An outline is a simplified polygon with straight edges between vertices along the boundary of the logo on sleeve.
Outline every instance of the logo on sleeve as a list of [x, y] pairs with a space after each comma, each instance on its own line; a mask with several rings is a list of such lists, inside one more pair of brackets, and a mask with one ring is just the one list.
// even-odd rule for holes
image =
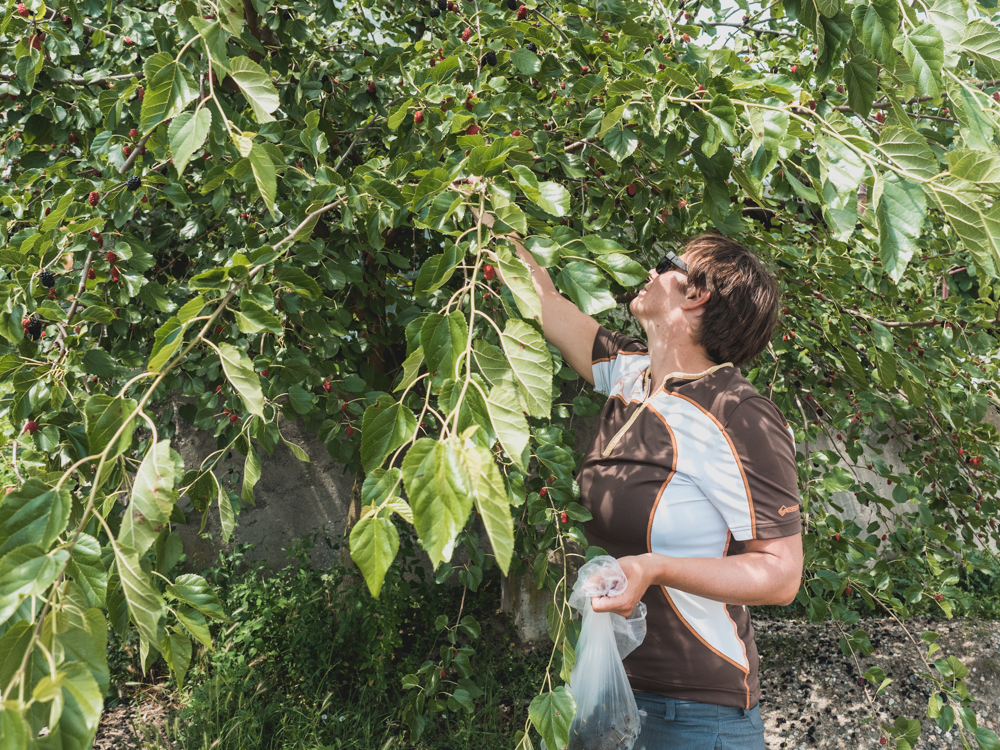
[[778, 512], [781, 517], [789, 513], [794, 512], [799, 510], [799, 505], [797, 504], [791, 507], [781, 506]]

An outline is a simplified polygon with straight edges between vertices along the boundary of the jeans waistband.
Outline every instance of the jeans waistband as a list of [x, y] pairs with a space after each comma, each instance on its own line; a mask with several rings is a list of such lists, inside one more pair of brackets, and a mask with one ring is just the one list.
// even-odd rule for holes
[[749, 709], [673, 698], [665, 696], [634, 691], [635, 699], [640, 702], [639, 709], [651, 714], [660, 716], [667, 721], [673, 721], [676, 717], [687, 718], [701, 718], [705, 719], [738, 716], [747, 716], [756, 706]]

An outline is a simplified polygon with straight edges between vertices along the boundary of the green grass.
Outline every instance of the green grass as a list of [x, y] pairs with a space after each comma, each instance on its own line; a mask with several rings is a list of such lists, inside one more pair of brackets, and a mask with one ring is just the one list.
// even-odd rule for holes
[[[433, 624], [440, 613], [454, 618], [460, 608], [461, 587], [422, 582], [413, 567], [391, 572], [377, 602], [350, 569], [339, 566], [321, 572], [301, 564], [308, 545], [297, 547], [287, 568], [275, 574], [243, 565], [244, 550], [238, 550], [205, 575], [219, 586], [232, 622], [213, 632], [217, 650], [197, 655], [182, 689], [170, 682], [170, 699], [181, 707], [163, 730], [165, 740], [146, 727], [147, 749], [170, 747], [186, 750], [339, 750], [407, 747], [434, 750], [511, 748], [513, 735], [525, 726], [528, 702], [538, 691], [549, 653], [518, 647], [507, 617], [497, 614], [500, 592], [498, 573], [487, 574], [477, 592], [466, 594], [463, 613], [476, 616], [484, 630], [474, 641], [473, 678], [483, 692], [472, 714], [446, 712], [430, 719], [421, 739], [413, 744], [399, 714], [407, 701], [401, 678], [435, 657], [444, 641]], [[110, 660], [116, 682], [135, 681], [137, 650], [135, 643], [114, 643]]]

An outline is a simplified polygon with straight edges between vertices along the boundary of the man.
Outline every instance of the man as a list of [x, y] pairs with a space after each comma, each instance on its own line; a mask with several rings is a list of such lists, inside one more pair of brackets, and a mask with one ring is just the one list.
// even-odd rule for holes
[[584, 528], [589, 541], [618, 559], [628, 579], [628, 589], [620, 596], [593, 598], [594, 611], [628, 615], [640, 600], [647, 604], [647, 640], [624, 661], [642, 716], [642, 731], [634, 750], [763, 750], [765, 746], [759, 708], [758, 658], [747, 605], [791, 604], [798, 590], [803, 565], [794, 436], [777, 407], [753, 388], [738, 369], [767, 347], [776, 323], [779, 295], [777, 283], [750, 250], [723, 236], [703, 235], [688, 243], [681, 257], [670, 252], [656, 267], [629, 308], [646, 332], [647, 343], [607, 330], [558, 293], [548, 274], [513, 236], [509, 238], [530, 270], [541, 303], [543, 333], [582, 377], [608, 396], [599, 428], [577, 475], [583, 503], [594, 515]]

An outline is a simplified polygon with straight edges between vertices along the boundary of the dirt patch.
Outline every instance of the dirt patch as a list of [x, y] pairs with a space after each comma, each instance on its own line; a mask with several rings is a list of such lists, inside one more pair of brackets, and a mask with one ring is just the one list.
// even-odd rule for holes
[[[914, 646], [901, 625], [891, 620], [862, 620], [857, 627], [867, 632], [875, 650], [870, 656], [859, 656], [857, 661], [842, 654], [837, 628], [831, 623], [812, 623], [754, 617], [756, 640], [761, 658], [761, 708], [768, 750], [824, 750], [828, 748], [879, 747], [881, 723], [891, 724], [899, 716], [922, 721], [918, 746], [934, 748], [962, 748], [958, 731], [942, 731], [935, 721], [925, 718], [931, 683], [919, 675], [927, 670], [919, 654], [926, 655], [926, 647], [918, 638], [923, 631], [938, 632], [941, 649], [933, 658], [957, 657], [971, 672], [966, 680], [970, 693], [977, 699], [974, 705], [981, 726], [997, 731], [1000, 727], [1000, 622], [964, 621], [943, 621], [915, 618], [906, 622], [906, 628], [922, 647]], [[874, 697], [874, 688], [867, 681], [868, 693], [856, 680], [871, 666], [879, 666], [893, 682], [882, 696]]]
[[144, 691], [135, 693], [103, 712], [92, 750], [148, 750], [148, 748], [162, 748], [162, 750], [179, 750], [179, 746], [168, 739], [167, 726], [171, 718], [174, 707], [153, 693]]

